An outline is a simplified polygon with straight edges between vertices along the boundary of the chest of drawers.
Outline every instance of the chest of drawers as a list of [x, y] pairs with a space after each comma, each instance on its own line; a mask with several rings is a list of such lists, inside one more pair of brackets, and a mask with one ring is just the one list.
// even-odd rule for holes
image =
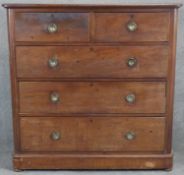
[[15, 170], [26, 169], [170, 169], [172, 165], [172, 122], [176, 39], [177, 15], [179, 4], [141, 5], [44, 5], [4, 4], [8, 11], [11, 77], [12, 85], [13, 113], [14, 134], [15, 150], [13, 160]]

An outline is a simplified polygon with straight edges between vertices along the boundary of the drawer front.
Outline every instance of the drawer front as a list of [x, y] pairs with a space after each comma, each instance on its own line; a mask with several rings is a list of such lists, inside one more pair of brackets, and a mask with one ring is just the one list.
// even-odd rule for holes
[[120, 41], [118, 42], [129, 41], [168, 41], [169, 39], [170, 16], [170, 15], [171, 14], [164, 12], [166, 13], [96, 13], [95, 16], [95, 29], [94, 36], [96, 41], [101, 41], [105, 42], [106, 41], [113, 42]]
[[60, 42], [81, 41], [88, 41], [89, 39], [89, 24], [88, 14], [86, 13], [16, 13], [15, 20], [15, 29], [16, 41], [55, 41]]
[[164, 113], [166, 106], [166, 96], [165, 90], [166, 84], [161, 82], [155, 83], [157, 82], [62, 82], [22, 82], [19, 84], [20, 102], [20, 112], [25, 113], [64, 113]]
[[20, 124], [21, 134], [21, 147], [22, 151], [146, 151], [164, 151], [164, 140], [165, 122], [164, 118], [148, 118], [142, 117], [138, 118], [130, 117], [94, 117], [96, 118], [88, 117], [58, 117], [60, 118], [52, 117], [45, 117], [47, 118], [39, 117], [33, 117], [31, 118], [23, 117]]
[[90, 46], [92, 47], [84, 46], [27, 46], [21, 46], [16, 48], [16, 53], [17, 67], [18, 77], [25, 78], [23, 77], [34, 78], [53, 78], [57, 77], [68, 78], [81, 78], [79, 77], [88, 78], [123, 78], [132, 77], [136, 78], [155, 77], [167, 77], [168, 59], [169, 55], [168, 46]]

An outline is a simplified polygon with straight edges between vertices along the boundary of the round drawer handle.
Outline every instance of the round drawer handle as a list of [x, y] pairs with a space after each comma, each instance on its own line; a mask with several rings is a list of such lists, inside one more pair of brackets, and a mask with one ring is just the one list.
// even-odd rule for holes
[[56, 131], [53, 131], [50, 136], [52, 140], [56, 141], [59, 140], [60, 140], [61, 136], [60, 132]]
[[60, 101], [60, 97], [59, 93], [55, 92], [52, 92], [50, 95], [50, 101], [53, 103], [58, 103]]
[[58, 30], [58, 28], [56, 24], [54, 23], [50, 23], [52, 24], [49, 24], [47, 28], [48, 32], [52, 34], [52, 33], [56, 33]]
[[135, 67], [137, 64], [137, 59], [133, 57], [132, 57], [130, 58], [129, 58], [127, 62], [127, 66], [131, 68]]
[[130, 104], [134, 103], [136, 99], [136, 96], [133, 94], [128, 94], [125, 98], [126, 102]]
[[138, 26], [136, 22], [135, 21], [131, 21], [127, 23], [127, 28], [129, 32], [133, 32], [137, 30]]
[[125, 134], [125, 138], [130, 141], [135, 139], [136, 138], [136, 134], [133, 132], [130, 131]]
[[48, 60], [48, 66], [53, 69], [54, 68], [58, 67], [59, 66], [59, 62], [57, 58], [55, 57], [51, 58]]

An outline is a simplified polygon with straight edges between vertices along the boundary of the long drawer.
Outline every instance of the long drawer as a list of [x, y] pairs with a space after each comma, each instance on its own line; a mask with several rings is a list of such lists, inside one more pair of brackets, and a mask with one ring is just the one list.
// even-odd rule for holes
[[162, 82], [21, 82], [19, 83], [20, 105], [20, 112], [23, 113], [133, 113], [131, 114], [140, 113], [165, 113], [166, 103], [166, 83]]
[[45, 117], [47, 118], [39, 117], [33, 117], [31, 118], [27, 117], [23, 117], [20, 122], [21, 138], [21, 150], [24, 151], [88, 151], [124, 151], [122, 152], [131, 151], [164, 151], [165, 125], [165, 119], [161, 117], [157, 118], [148, 118], [142, 117], [138, 118], [132, 117], [77, 117], [62, 117], [58, 118], [54, 117]]
[[169, 50], [168, 46], [21, 46], [16, 48], [16, 55], [17, 69], [18, 77], [23, 78], [90, 78], [145, 78], [154, 77], [158, 78], [167, 76], [169, 55]]

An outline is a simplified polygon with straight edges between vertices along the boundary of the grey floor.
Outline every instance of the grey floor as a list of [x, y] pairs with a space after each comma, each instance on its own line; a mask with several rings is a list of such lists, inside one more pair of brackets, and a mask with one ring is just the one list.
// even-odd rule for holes
[[11, 154], [10, 152], [2, 153], [0, 151], [0, 175], [183, 175], [184, 173], [184, 152], [182, 153], [175, 153], [174, 163], [174, 167], [172, 171], [167, 172], [167, 171], [144, 171], [102, 171], [103, 170], [99, 171], [64, 171], [27, 171], [17, 172], [13, 172], [12, 167], [11, 158]]

